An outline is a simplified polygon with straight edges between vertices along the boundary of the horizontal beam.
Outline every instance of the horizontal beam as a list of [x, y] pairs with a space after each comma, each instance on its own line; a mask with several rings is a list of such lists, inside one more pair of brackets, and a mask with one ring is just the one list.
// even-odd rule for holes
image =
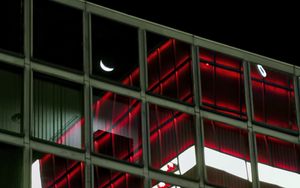
[[199, 183], [197, 182], [185, 179], [179, 176], [163, 174], [159, 172], [151, 170], [149, 172], [149, 178], [167, 183], [173, 185], [175, 185], [183, 187], [195, 188], [199, 188]]
[[274, 137], [274, 138], [278, 138], [284, 140], [288, 142], [293, 142], [291, 143], [299, 144], [299, 138], [296, 136], [294, 136], [277, 131], [270, 129], [262, 127], [258, 125], [252, 124], [253, 128], [253, 131], [256, 133], [262, 134]]
[[24, 146], [24, 138], [20, 136], [7, 134], [0, 132], [0, 142], [2, 143], [6, 143], [12, 145], [20, 146]]
[[0, 60], [1, 62], [17, 66], [22, 67], [26, 66], [24, 64], [25, 61], [23, 57], [18, 57], [11, 55], [0, 52]]
[[31, 140], [30, 143], [30, 145], [31, 149], [48, 154], [52, 154], [66, 158], [75, 160], [80, 161], [85, 161], [85, 153], [82, 151], [75, 151], [78, 149], [66, 149], [65, 146], [51, 145], [44, 143], [43, 143], [36, 141]]
[[123, 172], [127, 172], [131, 174], [140, 176], [144, 174], [144, 171], [142, 167], [135, 166], [122, 162], [114, 160], [114, 161], [110, 159], [111, 160], [104, 158], [100, 158], [99, 156], [95, 156], [91, 155], [91, 163], [97, 166], [98, 166], [114, 170]]
[[84, 76], [64, 70], [56, 68], [41, 64], [33, 62], [32, 61], [31, 66], [33, 71], [35, 71], [46, 74], [47, 75], [52, 76], [73, 82], [81, 84], [85, 83], [84, 82]]
[[201, 116], [202, 118], [206, 118], [212, 120], [221, 122], [234, 126], [238, 128], [245, 129], [247, 129], [247, 122], [246, 122], [239, 120], [230, 118], [226, 116], [221, 115], [206, 111], [202, 110], [201, 111]]

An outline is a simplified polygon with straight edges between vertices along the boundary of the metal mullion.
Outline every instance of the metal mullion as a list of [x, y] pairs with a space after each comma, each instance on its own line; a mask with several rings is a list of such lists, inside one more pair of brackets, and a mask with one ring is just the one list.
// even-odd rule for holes
[[199, 50], [197, 46], [192, 45], [191, 47], [192, 65], [193, 86], [195, 109], [195, 128], [196, 132], [195, 134], [196, 138], [195, 142], [196, 142], [196, 156], [198, 174], [200, 177], [200, 187], [205, 187], [206, 173], [204, 157], [204, 136], [202, 118], [200, 107], [201, 105], [201, 80], [199, 63]]
[[299, 144], [300, 142], [300, 115], [299, 100], [299, 78], [294, 74], [293, 80], [294, 88], [295, 105], [296, 111], [296, 121], [299, 131], [298, 129], [299, 133]]
[[31, 188], [31, 168], [32, 160], [30, 144], [30, 124], [32, 120], [31, 116], [32, 116], [33, 112], [32, 105], [32, 77], [30, 57], [31, 57], [31, 36], [32, 28], [31, 30], [32, 22], [32, 0], [24, 0], [24, 51], [25, 57], [24, 62], [25, 66], [24, 71], [24, 82], [23, 89], [24, 87], [23, 104], [23, 120], [22, 131], [24, 135], [23, 161], [23, 188]]
[[84, 59], [83, 63], [84, 73], [84, 90], [83, 94], [84, 100], [84, 117], [85, 121], [84, 126], [84, 137], [85, 161], [85, 166], [84, 170], [85, 178], [85, 187], [89, 188], [94, 186], [93, 175], [92, 176], [93, 169], [92, 171], [93, 166], [91, 164], [91, 146], [93, 142], [92, 140], [91, 127], [92, 118], [91, 117], [92, 112], [91, 109], [91, 100], [92, 102], [91, 96], [90, 81], [89, 77], [90, 71], [90, 16], [86, 11], [86, 6], [84, 7], [83, 16], [83, 49]]
[[292, 136], [292, 135], [281, 132], [274, 130], [262, 127], [262, 126], [254, 124], [252, 124], [253, 130], [256, 134], [257, 133], [270, 136], [276, 138], [297, 144], [299, 144], [299, 137], [297, 136]]
[[144, 169], [138, 166], [135, 166], [131, 164], [120, 161], [108, 159], [107, 157], [103, 157], [91, 155], [91, 163], [94, 165], [114, 170], [123, 172], [133, 174], [131, 175], [136, 175], [140, 176], [144, 173]]
[[141, 115], [142, 137], [142, 145], [143, 157], [143, 161], [144, 167], [143, 165], [144, 183], [144, 187], [146, 188], [150, 187], [151, 183], [151, 179], [149, 179], [150, 153], [150, 145], [147, 144], [150, 143], [149, 128], [149, 123], [147, 120], [149, 116], [148, 115], [147, 104], [145, 98], [145, 93], [147, 89], [147, 63], [146, 42], [146, 34], [145, 30], [139, 29], [138, 32], [139, 54], [140, 79], [141, 95], [142, 102], [141, 111]]
[[83, 0], [52, 0], [52, 1], [65, 5], [69, 7], [78, 8], [76, 9], [84, 10], [85, 8], [85, 1]]
[[165, 26], [149, 21], [133, 16], [114, 10], [98, 5], [88, 2], [87, 3], [87, 10], [93, 14], [110, 19], [116, 21], [129, 25], [150, 31], [170, 38], [174, 38], [190, 44], [192, 44], [193, 40], [192, 35], [188, 33], [181, 31]]
[[252, 120], [254, 116], [253, 115], [254, 110], [253, 109], [253, 103], [251, 77], [250, 70], [250, 66], [248, 62], [244, 61], [243, 63], [244, 71], [244, 84], [246, 108], [248, 120], [247, 123], [248, 132], [249, 150], [251, 166], [252, 180], [252, 187], [254, 188], [258, 188], [260, 187], [258, 175], [258, 170], [257, 166], [258, 162], [257, 155], [257, 150], [255, 142], [255, 134], [253, 129]]
[[150, 178], [156, 180], [168, 183], [168, 184], [175, 185], [183, 187], [194, 188], [199, 188], [199, 183], [194, 181], [190, 180], [180, 177], [172, 175], [164, 174], [166, 173], [161, 173], [155, 170], [149, 170], [149, 174]]
[[146, 94], [146, 98], [147, 102], [154, 104], [171, 109], [176, 110], [190, 114], [194, 115], [195, 113], [195, 108], [192, 106], [185, 104], [172, 101], [159, 97], [154, 96], [152, 95]]
[[284, 62], [270, 58], [260, 55], [253, 53], [240, 49], [223, 44], [200, 37], [196, 36], [195, 39], [195, 45], [201, 46], [201, 47], [219, 52], [238, 58], [243, 59], [249, 62], [257, 62], [263, 65], [285, 71], [283, 72], [293, 73], [293, 66]]
[[102, 81], [94, 79], [95, 78], [90, 78], [90, 85], [94, 88], [100, 89], [101, 90], [110, 91], [114, 93], [119, 94], [133, 98], [141, 99], [141, 95], [139, 91], [137, 91], [124, 87], [117, 85], [116, 85]]
[[247, 122], [236, 119], [235, 119], [225, 116], [213, 113], [214, 112], [209, 112], [204, 110], [200, 110], [201, 112], [201, 116], [202, 118], [206, 118], [212, 120], [222, 122], [238, 128], [243, 129], [247, 129]]
[[20, 67], [24, 67], [24, 58], [20, 57], [17, 57], [13, 55], [2, 53], [4, 52], [0, 52], [0, 60], [2, 64], [2, 62], [13, 65]]
[[34, 62], [32, 62], [31, 65], [33, 71], [35, 71], [52, 76], [66, 80], [77, 83], [83, 84], [84, 82], [84, 76], [60, 69], [45, 65]]

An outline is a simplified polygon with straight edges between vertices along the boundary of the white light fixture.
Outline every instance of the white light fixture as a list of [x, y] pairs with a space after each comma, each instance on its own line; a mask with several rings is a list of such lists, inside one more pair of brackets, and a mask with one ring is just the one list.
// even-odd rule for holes
[[261, 76], [265, 78], [267, 75], [266, 71], [265, 70], [262, 65], [258, 64], [257, 67], [258, 70]]
[[114, 70], [114, 68], [108, 67], [101, 61], [103, 60], [100, 60], [100, 66], [102, 70], [106, 72], [110, 72]]

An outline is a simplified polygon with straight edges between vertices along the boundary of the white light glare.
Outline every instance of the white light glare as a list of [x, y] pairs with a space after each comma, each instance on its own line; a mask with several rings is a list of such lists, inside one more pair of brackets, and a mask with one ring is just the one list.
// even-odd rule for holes
[[40, 167], [40, 165], [39, 160], [36, 160], [32, 165], [32, 173], [31, 180], [32, 178], [31, 183], [32, 181], [31, 186], [33, 188], [42, 188], [41, 183]]
[[258, 70], [261, 76], [265, 78], [267, 75], [266, 71], [265, 70], [262, 65], [258, 64], [257, 67]]
[[105, 71], [106, 72], [110, 72], [114, 70], [114, 68], [108, 67], [101, 61], [103, 60], [100, 60], [100, 65], [101, 69]]

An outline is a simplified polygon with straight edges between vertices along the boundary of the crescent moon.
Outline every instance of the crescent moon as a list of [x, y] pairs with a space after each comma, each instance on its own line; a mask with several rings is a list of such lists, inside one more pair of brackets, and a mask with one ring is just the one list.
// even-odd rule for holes
[[100, 65], [101, 69], [105, 71], [106, 72], [110, 72], [114, 70], [114, 68], [109, 67], [105, 66], [103, 62], [102, 61], [101, 59], [100, 61]]

